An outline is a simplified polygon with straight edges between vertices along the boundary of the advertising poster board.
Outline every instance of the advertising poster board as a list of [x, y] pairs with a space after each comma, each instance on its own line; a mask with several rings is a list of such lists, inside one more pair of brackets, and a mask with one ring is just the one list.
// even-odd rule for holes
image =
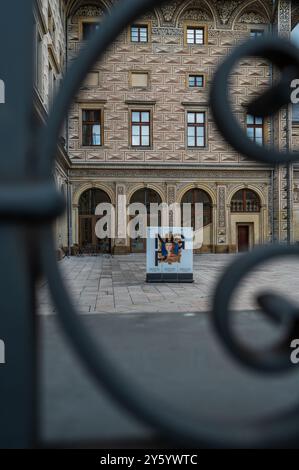
[[192, 228], [187, 227], [149, 227], [147, 230], [147, 271], [146, 282], [184, 282], [193, 283], [193, 232]]

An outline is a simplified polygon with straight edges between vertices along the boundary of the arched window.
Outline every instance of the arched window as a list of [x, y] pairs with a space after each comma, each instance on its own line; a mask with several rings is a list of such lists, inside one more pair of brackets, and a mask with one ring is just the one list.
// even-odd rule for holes
[[[203, 190], [196, 188], [194, 188], [185, 193], [182, 199], [181, 204], [191, 204], [191, 223], [194, 230], [196, 226], [195, 221], [195, 203], [199, 203], [203, 204], [203, 226], [207, 226], [212, 223], [212, 201], [209, 195]], [[183, 206], [182, 208], [182, 224], [183, 222]]]
[[100, 189], [93, 188], [86, 191], [81, 195], [79, 203], [79, 215], [95, 215], [95, 210], [97, 206], [101, 203], [111, 203], [110, 199], [107, 193]]
[[100, 189], [92, 188], [84, 192], [81, 196], [79, 202], [79, 242], [82, 252], [89, 254], [98, 253], [111, 253], [111, 240], [107, 237], [104, 239], [99, 239], [96, 234], [96, 225], [101, 216], [94, 215], [97, 206], [102, 203], [112, 203], [107, 193]]
[[150, 213], [150, 205], [153, 204], [161, 204], [162, 202], [160, 195], [155, 191], [152, 189], [148, 188], [144, 188], [135, 192], [132, 196], [130, 202], [131, 204], [136, 203], [140, 203], [144, 205], [146, 207], [148, 216]]
[[[134, 204], [137, 203], [142, 204], [146, 207], [147, 215], [147, 226], [150, 226], [150, 214], [151, 204], [161, 204], [162, 200], [160, 196], [157, 192], [152, 189], [148, 188], [144, 188], [136, 191], [131, 197], [130, 204]], [[135, 239], [131, 239], [131, 253], [140, 253], [146, 251], [146, 239], [144, 239], [139, 237]], [[159, 211], [158, 217], [158, 221], [159, 227], [161, 224], [161, 214]], [[138, 223], [135, 228], [137, 230], [140, 228]]]
[[253, 212], [257, 213], [260, 212], [261, 206], [260, 199], [258, 195], [254, 191], [247, 189], [242, 189], [235, 194], [232, 199], [231, 204], [231, 212]]

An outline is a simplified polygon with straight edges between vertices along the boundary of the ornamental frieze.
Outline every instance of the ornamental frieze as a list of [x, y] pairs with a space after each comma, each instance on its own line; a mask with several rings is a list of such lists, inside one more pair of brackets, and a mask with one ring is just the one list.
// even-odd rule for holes
[[105, 12], [101, 7], [89, 5], [81, 7], [75, 12], [74, 16], [79, 17], [97, 17], [101, 16], [105, 14]]
[[172, 27], [153, 27], [152, 30], [153, 35], [157, 35], [165, 37], [168, 36], [177, 37], [181, 37], [183, 36], [183, 32], [181, 29]]
[[263, 16], [253, 11], [249, 12], [247, 12], [242, 15], [241, 16], [238, 21], [241, 23], [254, 24], [267, 24], [268, 22], [268, 20]]
[[112, 178], [115, 180], [119, 178], [134, 178], [148, 181], [151, 179], [155, 180], [156, 179], [171, 180], [171, 178], [183, 178], [192, 181], [203, 178], [224, 181], [227, 179], [233, 179], [237, 181], [255, 181], [263, 179], [264, 180], [270, 178], [270, 171], [261, 169], [251, 170], [247, 168], [243, 170], [223, 170], [211, 169], [207, 170], [201, 169], [196, 170], [193, 168], [189, 170], [184, 169], [154, 169], [150, 168], [142, 169], [127, 168], [115, 169], [108, 169], [102, 168], [92, 168], [88, 169], [74, 168], [70, 170], [70, 176], [74, 178], [78, 177], [97, 178]]
[[280, 0], [279, 3], [279, 33], [285, 36], [289, 36], [290, 32], [291, 20], [291, 5], [289, 0]]
[[201, 21], [212, 21], [213, 19], [211, 15], [207, 11], [196, 9], [189, 9], [191, 10], [187, 10], [180, 18], [180, 22], [184, 20]]
[[221, 24], [224, 25], [228, 24], [234, 11], [244, 2], [241, 0], [229, 1], [231, 0], [225, 0], [220, 2], [217, 0], [213, 0], [213, 3], [217, 11]]
[[177, 8], [177, 7], [182, 3], [178, 1], [174, 1], [161, 7], [161, 9], [164, 21], [166, 22], [170, 22], [172, 21]]

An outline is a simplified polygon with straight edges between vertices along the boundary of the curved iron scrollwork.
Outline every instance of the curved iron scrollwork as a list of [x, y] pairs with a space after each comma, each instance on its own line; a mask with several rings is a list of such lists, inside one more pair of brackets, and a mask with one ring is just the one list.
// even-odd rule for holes
[[[220, 66], [216, 72], [212, 86], [210, 99], [213, 115], [219, 130], [232, 147], [243, 155], [253, 160], [273, 164], [283, 164], [299, 160], [299, 152], [281, 152], [272, 148], [258, 145], [247, 136], [234, 115], [229, 96], [229, 78], [240, 61], [248, 57], [257, 57], [266, 59], [276, 66], [280, 73], [280, 80], [262, 95], [247, 105], [247, 113], [259, 117], [271, 116], [282, 107], [289, 104], [292, 90], [291, 81], [299, 77], [299, 50], [287, 40], [272, 36], [260, 39], [252, 40], [240, 45], [230, 55]], [[298, 338], [299, 330], [299, 308], [280, 296], [266, 293], [257, 298], [258, 303], [264, 313], [270, 318], [286, 327], [285, 337], [272, 350], [258, 354], [253, 353], [239, 343], [232, 330], [230, 319], [229, 306], [232, 295], [246, 274], [264, 262], [287, 255], [299, 256], [299, 248], [295, 246], [272, 245], [259, 248], [235, 261], [228, 269], [220, 281], [215, 292], [213, 314], [213, 322], [217, 332], [227, 350], [242, 363], [255, 370], [269, 373], [290, 370], [293, 366], [290, 360], [290, 345], [293, 338]]]
[[[252, 447], [259, 448], [288, 446], [299, 442], [299, 408], [285, 415], [259, 422], [259, 432], [257, 432], [257, 423], [231, 424], [228, 431], [227, 423], [204, 422], [194, 425], [178, 415], [176, 410], [169, 409], [132, 383], [106, 356], [104, 350], [93, 340], [75, 309], [65, 288], [53, 254], [49, 249], [49, 245], [54, 250], [54, 242], [50, 227], [40, 229], [40, 243], [39, 247], [43, 270], [48, 280], [51, 294], [56, 305], [59, 318], [64, 330], [84, 364], [100, 385], [120, 404], [143, 422], [152, 427], [154, 431], [181, 445], [207, 447]], [[262, 248], [234, 262], [222, 278], [215, 294], [213, 319], [217, 332], [230, 352], [244, 364], [261, 371], [284, 371], [289, 365], [287, 350], [291, 338], [299, 333], [298, 309], [282, 298], [274, 298], [266, 294], [259, 297], [259, 303], [268, 316], [281, 322], [288, 321], [288, 335], [277, 347], [262, 357], [251, 353], [241, 346], [233, 335], [230, 326], [229, 301], [240, 280], [248, 271], [267, 259], [288, 254], [299, 255], [299, 249], [292, 247], [272, 247]], [[280, 97], [278, 101], [280, 106], [288, 102], [284, 87], [299, 72], [299, 57], [297, 49], [284, 40], [268, 38], [238, 47], [217, 71], [212, 89], [211, 102], [216, 123], [226, 139], [231, 143], [236, 150], [252, 159], [273, 163], [298, 160], [299, 154], [281, 154], [258, 147], [249, 141], [233, 116], [228, 97], [228, 76], [236, 62], [245, 55], [254, 56], [258, 55], [269, 59], [282, 70], [282, 81], [276, 90]], [[161, 0], [126, 0], [120, 2], [103, 24], [89, 46], [70, 69], [54, 104], [47, 128], [42, 131], [38, 139], [42, 150], [38, 171], [40, 178], [48, 180], [53, 169], [55, 151], [60, 129], [65, 115], [86, 74], [95, 62], [99, 60], [109, 45], [125, 27], [139, 16], [155, 6]], [[252, 110], [257, 109], [276, 110], [270, 108], [272, 91], [254, 104]], [[49, 208], [49, 213], [54, 208], [54, 203]], [[230, 119], [226, 118], [229, 109]]]
[[277, 84], [247, 106], [248, 114], [260, 117], [272, 115], [285, 105], [290, 103], [291, 90], [291, 81], [299, 77], [299, 49], [287, 40], [272, 36], [249, 41], [237, 47], [219, 67], [215, 74], [211, 90], [210, 101], [215, 122], [223, 136], [232, 146], [235, 150], [253, 160], [273, 164], [292, 162], [299, 160], [299, 152], [283, 153], [273, 148], [258, 145], [247, 137], [233, 113], [228, 90], [230, 76], [234, 69], [242, 59], [250, 57], [257, 57], [269, 60], [281, 72], [281, 76]]

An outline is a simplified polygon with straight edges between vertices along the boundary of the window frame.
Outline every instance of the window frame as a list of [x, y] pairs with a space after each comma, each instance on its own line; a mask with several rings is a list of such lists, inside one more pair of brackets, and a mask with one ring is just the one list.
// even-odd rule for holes
[[[79, 109], [80, 113], [79, 117], [80, 133], [79, 132], [80, 136], [79, 143], [80, 141], [80, 148], [87, 149], [100, 149], [104, 147], [104, 109], [103, 105], [94, 103], [91, 105], [86, 103], [85, 105], [83, 102]], [[85, 121], [83, 119], [83, 112], [85, 111], [99, 111], [100, 113], [100, 133], [101, 141], [100, 145], [85, 145], [83, 142], [83, 126]]]
[[48, 67], [48, 105], [49, 107], [52, 105], [55, 95], [56, 90], [55, 89], [55, 85], [56, 77], [54, 72], [53, 65], [51, 62], [51, 60], [49, 60]]
[[[187, 72], [186, 84], [187, 88], [192, 89], [190, 90], [197, 89], [201, 89], [205, 88], [206, 84], [206, 76], [204, 73], [190, 72], [188, 74]], [[202, 86], [193, 86], [193, 88], [190, 84], [190, 78], [193, 77], [202, 77]]]
[[[130, 147], [133, 149], [144, 149], [144, 150], [152, 148], [153, 136], [152, 110], [153, 109], [145, 108], [140, 108], [132, 107], [129, 111], [129, 137]], [[140, 133], [140, 144], [138, 145], [134, 145], [133, 142], [133, 126], [137, 126], [138, 125], [140, 129], [146, 125], [146, 123], [149, 130], [149, 145], [142, 145], [142, 133]], [[148, 121], [144, 123], [141, 121], [141, 114], [143, 113], [149, 113], [149, 121]], [[133, 120], [133, 113], [135, 112], [140, 114], [140, 120], [138, 123], [134, 121]]]
[[[207, 227], [213, 223], [213, 203], [210, 194], [204, 189], [200, 187], [193, 187], [184, 193], [182, 197], [180, 202], [182, 209], [182, 219], [183, 217], [183, 209], [182, 205], [188, 203], [186, 204], [191, 204], [191, 222], [194, 221], [194, 225], [192, 222], [192, 226], [195, 227], [195, 209], [194, 208], [196, 203], [201, 203], [203, 206], [203, 227]], [[206, 202], [198, 201], [196, 196], [200, 193], [202, 193], [206, 196], [207, 200]], [[187, 201], [187, 195], [191, 194], [191, 202]]]
[[[85, 81], [83, 83], [82, 88], [93, 89], [101, 86], [100, 79], [100, 74], [98, 70], [90, 70], [86, 75]], [[93, 74], [97, 76], [97, 84], [93, 84], [91, 85], [86, 83], [89, 76], [89, 75], [93, 75]]]
[[[230, 211], [233, 215], [238, 213], [243, 214], [259, 214], [261, 213], [262, 205], [261, 200], [258, 194], [255, 190], [253, 190], [250, 188], [242, 188], [237, 191], [234, 194], [231, 199], [230, 207]], [[256, 197], [257, 198], [257, 202], [256, 206], [259, 210], [247, 210], [247, 201], [251, 201], [246, 197], [248, 192], [249, 192], [253, 193]], [[242, 199], [238, 200], [234, 200], [234, 199], [240, 191], [242, 194]], [[239, 203], [243, 206], [237, 207], [235, 203]], [[238, 209], [234, 208], [234, 203], [236, 208]]]
[[35, 38], [34, 61], [34, 78], [35, 86], [42, 97], [43, 93], [43, 82], [42, 77], [44, 61], [43, 56], [43, 46], [44, 48], [43, 39], [43, 34], [40, 29], [37, 21], [35, 18]]
[[[261, 37], [265, 35], [265, 31], [264, 29], [252, 28], [251, 28], [249, 33], [250, 35], [250, 39], [256, 39], [257, 37]], [[252, 36], [252, 33], [261, 33], [257, 36]]]
[[[207, 135], [207, 110], [193, 110], [190, 109], [186, 110], [186, 146], [187, 150], [193, 150], [206, 149], [208, 140]], [[195, 145], [193, 146], [189, 146], [189, 136], [188, 131], [189, 127], [194, 128], [200, 127], [204, 129], [203, 140], [204, 138], [204, 144], [205, 145], [201, 146], [196, 145], [198, 137], [197, 136], [197, 132], [195, 132], [195, 136], [194, 137], [195, 141]], [[194, 125], [188, 121], [188, 115], [190, 114], [203, 114], [204, 116], [204, 121], [203, 123], [199, 123], [195, 122]]]
[[295, 110], [294, 112], [294, 108], [297, 107], [299, 111], [299, 103], [297, 104], [292, 104], [291, 106], [292, 122], [292, 126], [297, 127], [299, 126], [299, 112], [298, 113], [298, 118], [296, 119], [294, 118], [295, 114], [297, 114]]
[[[142, 71], [144, 70], [131, 70], [129, 73], [129, 87], [134, 89], [138, 89], [147, 90], [150, 88], [150, 73], [148, 70]], [[136, 76], [137, 74], [142, 75], [147, 75], [147, 86], [134, 86], [133, 83], [133, 77], [134, 73]]]
[[[249, 139], [257, 145], [264, 146], [266, 141], [266, 137], [265, 126], [266, 122], [264, 118], [260, 118], [253, 116], [246, 114], [245, 118], [246, 130], [246, 134]], [[261, 144], [256, 141], [256, 129], [262, 129], [262, 142]], [[248, 129], [253, 129], [254, 136], [253, 140], [248, 134]], [[253, 124], [248, 124], [248, 118], [251, 116], [254, 120]], [[262, 119], [262, 124], [256, 124], [256, 119]]]
[[91, 23], [101, 24], [100, 17], [94, 17], [90, 18], [83, 17], [79, 18], [79, 41], [84, 42], [84, 43], [88, 42], [88, 39], [84, 39], [84, 24]]
[[[141, 22], [143, 21], [138, 22], [138, 21], [129, 25], [128, 30], [128, 40], [130, 44], [137, 45], [147, 45], [151, 43], [151, 21], [147, 21]], [[132, 29], [133, 27], [142, 28], [142, 27], [146, 27], [147, 29], [147, 40], [146, 42], [142, 41], [132, 41]]]
[[[185, 22], [184, 27], [184, 45], [186, 46], [195, 47], [193, 46], [198, 47], [208, 45], [208, 28], [206, 24], [203, 24], [190, 21], [192, 22]], [[203, 43], [189, 43], [188, 40], [188, 31], [189, 29], [196, 30], [203, 30]]]

